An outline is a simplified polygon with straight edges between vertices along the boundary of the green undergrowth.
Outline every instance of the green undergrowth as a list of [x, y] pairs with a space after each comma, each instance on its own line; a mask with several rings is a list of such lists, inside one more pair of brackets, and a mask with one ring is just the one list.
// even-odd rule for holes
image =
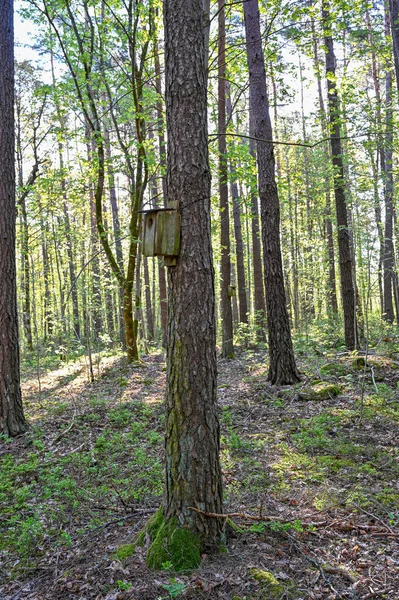
[[[33, 567], [46, 552], [71, 545], [74, 541], [102, 524], [130, 506], [146, 504], [159, 501], [163, 491], [163, 469], [161, 452], [163, 436], [163, 416], [158, 405], [150, 407], [143, 403], [133, 401], [112, 407], [108, 412], [100, 402], [88, 412], [77, 417], [73, 428], [58, 444], [55, 451], [51, 449], [44, 429], [32, 428], [26, 439], [26, 449], [19, 457], [11, 453], [0, 456], [0, 560], [8, 570], [8, 576], [18, 575], [20, 568]], [[65, 449], [66, 443], [71, 451]]]

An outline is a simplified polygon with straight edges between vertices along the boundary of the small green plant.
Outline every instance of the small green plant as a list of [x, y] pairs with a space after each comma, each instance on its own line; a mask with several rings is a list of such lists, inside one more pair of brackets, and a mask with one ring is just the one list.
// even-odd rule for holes
[[161, 567], [162, 569], [163, 570], [168, 571], [173, 569], [173, 563], [170, 561], [166, 561], [164, 562], [163, 562]]
[[132, 556], [136, 551], [135, 544], [124, 544], [119, 547], [116, 552], [117, 557], [121, 562]]
[[132, 583], [124, 580], [117, 580], [117, 585], [120, 590], [126, 591], [132, 588]]
[[178, 582], [176, 579], [170, 579], [170, 583], [166, 584], [162, 584], [162, 586], [169, 594], [170, 598], [176, 598], [180, 595], [185, 591], [187, 586], [183, 583]]

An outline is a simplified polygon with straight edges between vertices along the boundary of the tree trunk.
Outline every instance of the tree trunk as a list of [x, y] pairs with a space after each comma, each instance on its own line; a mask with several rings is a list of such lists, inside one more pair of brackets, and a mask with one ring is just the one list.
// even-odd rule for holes
[[[112, 217], [112, 222], [115, 245], [116, 260], [122, 274], [124, 269], [123, 262], [123, 255], [119, 214], [115, 185], [115, 178], [113, 166], [109, 131], [106, 126], [104, 129], [104, 139], [105, 155], [107, 163], [107, 170], [109, 190], [109, 194]], [[123, 287], [119, 283], [118, 288], [118, 313], [119, 335], [122, 346], [126, 349], [125, 327], [123, 315]]]
[[394, 320], [393, 297], [393, 277], [395, 268], [393, 234], [393, 174], [392, 170], [393, 162], [393, 136], [392, 121], [393, 117], [392, 104], [392, 73], [387, 71], [386, 78], [386, 123], [385, 146], [385, 176], [384, 189], [385, 211], [384, 246], [383, 271], [384, 308], [383, 317], [388, 323], [392, 324]]
[[181, 527], [186, 526], [200, 538], [202, 549], [215, 548], [220, 541], [222, 530], [222, 522], [191, 510], [190, 506], [208, 512], [222, 512], [222, 485], [219, 458], [219, 430], [216, 399], [217, 388], [215, 303], [214, 298], [214, 276], [212, 260], [210, 218], [210, 174], [207, 145], [207, 97], [202, 0], [165, 0], [164, 9], [166, 65], [166, 99], [168, 138], [168, 162], [167, 177], [168, 199], [178, 203], [182, 221], [180, 254], [176, 266], [169, 268], [169, 300], [166, 409], [166, 493], [164, 514], [167, 521], [177, 518]]
[[[234, 178], [230, 186], [233, 209], [234, 232], [236, 252], [237, 280], [240, 322], [244, 323], [248, 323], [248, 310], [247, 293], [245, 277], [244, 254], [241, 220], [240, 197], [237, 182]], [[233, 112], [230, 94], [230, 87], [229, 82], [222, 80], [225, 84], [227, 118], [231, 123], [233, 116]], [[230, 174], [234, 177], [234, 166], [230, 163], [229, 168]]]
[[151, 299], [151, 291], [149, 271], [148, 261], [147, 257], [143, 257], [144, 276], [145, 292], [146, 314], [146, 323], [147, 337], [148, 341], [153, 342], [155, 337], [153, 313]]
[[[96, 211], [95, 192], [90, 181], [89, 186], [90, 229], [91, 254], [94, 258], [91, 262], [92, 279], [91, 290], [91, 308], [93, 323], [93, 328], [94, 338], [97, 340], [102, 332], [103, 327], [101, 313], [102, 300], [101, 293], [101, 285], [100, 266], [98, 254], [99, 247], [98, 242], [98, 233], [96, 221], [97, 218]], [[87, 127], [86, 137], [87, 135], [87, 155], [89, 164], [91, 164], [93, 152], [92, 149], [92, 142], [90, 132]], [[104, 223], [104, 228], [106, 228]]]
[[221, 243], [221, 285], [220, 289], [221, 303], [222, 333], [222, 350], [221, 355], [225, 358], [234, 358], [232, 310], [230, 289], [231, 285], [230, 237], [228, 190], [227, 151], [226, 142], [226, 86], [225, 82], [226, 76], [225, 49], [225, 19], [224, 0], [218, 0], [218, 19], [219, 27], [218, 50], [218, 142], [219, 164], [219, 180]]
[[[374, 211], [379, 242], [378, 279], [381, 315], [384, 315], [384, 301], [382, 276], [383, 268], [384, 246], [384, 233], [382, 223], [382, 218], [381, 205], [379, 193], [378, 162], [378, 158], [380, 158], [380, 168], [383, 175], [385, 171], [385, 153], [381, 135], [378, 135], [377, 149], [376, 156], [374, 159], [371, 143], [369, 152], [372, 174], [374, 197]], [[371, 68], [374, 87], [376, 106], [375, 114], [378, 131], [382, 131], [382, 116], [381, 111], [382, 103], [380, 85], [378, 74], [377, 59], [375, 49], [375, 42], [371, 25], [369, 12], [367, 9], [365, 13], [368, 32], [368, 39], [370, 47], [371, 59]]]
[[268, 379], [273, 384], [291, 384], [299, 381], [300, 377], [296, 366], [291, 337], [284, 285], [280, 240], [280, 209], [275, 174], [275, 165], [272, 138], [272, 131], [266, 87], [266, 78], [261, 36], [258, 4], [258, 0], [248, 0], [243, 4], [245, 22], [247, 55], [249, 68], [250, 98], [255, 124], [255, 138], [266, 141], [257, 141], [258, 182], [261, 207], [262, 235], [264, 258], [264, 267], [269, 344], [269, 368]]
[[397, 88], [399, 93], [399, 0], [389, 0], [389, 4], [390, 20], [392, 36], [393, 53]]
[[336, 85], [335, 58], [329, 11], [329, 0], [323, 0], [322, 16], [324, 41], [326, 49], [326, 70], [330, 128], [330, 137], [332, 161], [334, 172], [334, 188], [338, 233], [338, 243], [340, 267], [342, 301], [343, 305], [345, 341], [346, 345], [350, 351], [358, 346], [356, 316], [356, 300], [355, 285], [353, 279], [353, 265], [351, 256], [350, 237], [345, 191], [343, 155], [340, 133], [340, 113], [338, 93]]
[[[327, 247], [328, 275], [328, 298], [327, 305], [333, 315], [338, 314], [338, 307], [336, 287], [335, 264], [335, 256], [333, 230], [331, 215], [330, 177], [327, 172], [325, 179], [325, 196], [326, 200], [325, 209], [325, 227]], [[314, 66], [316, 74], [321, 125], [323, 137], [328, 137], [327, 117], [322, 90], [322, 81], [321, 76], [317, 42], [313, 18], [311, 24], [312, 29], [313, 51]], [[326, 161], [330, 162], [331, 158], [328, 150], [325, 145], [324, 148]]]
[[16, 265], [15, 233], [16, 221], [14, 155], [14, 45], [13, 2], [9, 0], [0, 0], [0, 284], [1, 288], [0, 305], [0, 433], [13, 436], [23, 433], [27, 428], [23, 412], [20, 386], [18, 320], [16, 294]]
[[[251, 217], [252, 251], [254, 288], [254, 299], [255, 321], [257, 332], [257, 339], [260, 341], [265, 341], [265, 331], [266, 323], [265, 318], [266, 312], [264, 286], [262, 270], [261, 241], [259, 222], [259, 208], [257, 195], [251, 191]], [[253, 112], [250, 101], [249, 112], [250, 153], [256, 163], [256, 151], [255, 128]]]

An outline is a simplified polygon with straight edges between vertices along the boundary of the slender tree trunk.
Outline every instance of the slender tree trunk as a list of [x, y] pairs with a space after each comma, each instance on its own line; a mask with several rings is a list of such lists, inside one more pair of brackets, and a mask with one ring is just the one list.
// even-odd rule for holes
[[329, 11], [329, 0], [323, 0], [323, 7], [322, 12], [324, 41], [326, 49], [326, 70], [330, 127], [330, 137], [332, 162], [334, 170], [334, 188], [338, 233], [338, 243], [340, 266], [342, 302], [343, 303], [344, 321], [345, 342], [348, 349], [353, 350], [358, 346], [357, 334], [356, 311], [356, 293], [353, 278], [353, 265], [351, 256], [350, 237], [345, 191], [343, 156], [340, 129], [340, 116], [339, 99], [336, 84], [335, 58]]
[[144, 275], [145, 292], [146, 312], [147, 337], [148, 341], [153, 342], [155, 337], [153, 313], [151, 299], [151, 288], [149, 272], [148, 261], [147, 257], [143, 257]]
[[[311, 164], [310, 148], [303, 148], [304, 158], [305, 189], [306, 197], [306, 233], [307, 233], [304, 250], [305, 268], [305, 295], [306, 299], [305, 310], [305, 314], [311, 318], [315, 318], [314, 293], [314, 281], [315, 277], [314, 270], [314, 253], [313, 230], [312, 208], [311, 204], [312, 200], [312, 187], [310, 181], [309, 165]], [[299, 64], [301, 87], [301, 115], [303, 139], [306, 144], [308, 141], [304, 104], [303, 66], [299, 53]]]
[[[101, 295], [101, 287], [100, 264], [98, 254], [99, 247], [98, 242], [98, 234], [96, 220], [96, 210], [95, 193], [90, 182], [89, 193], [90, 221], [90, 230], [91, 252], [94, 257], [91, 263], [92, 280], [91, 291], [91, 301], [92, 305], [91, 310], [93, 321], [93, 328], [94, 338], [97, 339], [102, 332], [103, 327], [101, 313], [102, 300]], [[93, 152], [92, 145], [92, 141], [88, 128], [86, 132], [87, 140], [87, 156], [90, 165], [92, 159]], [[104, 223], [104, 228], [106, 228]]]
[[[328, 307], [333, 315], [338, 314], [338, 307], [336, 287], [335, 264], [335, 254], [334, 245], [333, 226], [331, 218], [331, 204], [330, 181], [330, 176], [326, 172], [325, 181], [325, 196], [326, 200], [325, 209], [325, 227], [327, 247], [328, 273]], [[318, 48], [313, 19], [311, 23], [312, 29], [313, 51], [314, 66], [316, 74], [317, 82], [319, 106], [323, 138], [328, 136], [327, 116], [322, 91], [322, 82], [318, 52]], [[327, 146], [324, 146], [326, 162], [330, 164], [331, 158]]]
[[[392, 82], [393, 74], [388, 66], [385, 80], [386, 84], [386, 90], [385, 99], [386, 103], [385, 120], [385, 167], [384, 190], [385, 212], [384, 245], [383, 272], [384, 304], [383, 319], [392, 324], [394, 320], [393, 297], [393, 289], [395, 282], [394, 274], [395, 272], [395, 260], [393, 230], [393, 152], [393, 118], [392, 95]], [[390, 27], [388, 7], [386, 5], [385, 16], [385, 34], [387, 38], [390, 33]], [[395, 4], [391, 0], [391, 5]], [[396, 51], [394, 43], [394, 53]]]
[[248, 58], [251, 106], [253, 111], [255, 126], [255, 138], [266, 141], [257, 141], [258, 182], [261, 207], [262, 235], [264, 258], [264, 268], [268, 322], [269, 356], [270, 361], [268, 379], [273, 384], [291, 384], [301, 380], [295, 363], [285, 294], [280, 243], [280, 209], [275, 174], [275, 165], [272, 138], [272, 131], [266, 87], [266, 79], [258, 5], [258, 0], [248, 0], [243, 4], [245, 23], [247, 58]]
[[[64, 146], [60, 138], [58, 142], [58, 150], [60, 174], [64, 216], [69, 275], [70, 279], [73, 320], [74, 335], [80, 339], [80, 317], [79, 310], [78, 293], [75, 270], [75, 263], [73, 251], [73, 244], [68, 205], [67, 200], [67, 186], [66, 175], [64, 165]], [[55, 94], [55, 104], [59, 126], [61, 130], [65, 125], [62, 116], [58, 96]], [[50, 59], [53, 87], [56, 88], [56, 81], [55, 77], [53, 52], [51, 48], [50, 53]]]
[[[19, 201], [21, 213], [20, 223], [21, 229], [21, 275], [23, 306], [23, 321], [25, 337], [29, 351], [33, 351], [33, 345], [31, 321], [30, 275], [29, 262], [29, 231], [27, 215], [26, 200], [26, 195], [24, 193]], [[16, 123], [17, 145], [18, 185], [22, 190], [23, 182], [23, 160], [22, 151], [21, 128], [21, 108], [19, 99], [17, 97], [16, 105], [17, 125]]]
[[[382, 136], [378, 134], [377, 141], [378, 139], [377, 156], [375, 160], [372, 151], [369, 152], [373, 176], [374, 202], [374, 210], [378, 234], [379, 244], [378, 279], [378, 283], [380, 299], [380, 305], [381, 315], [385, 314], [384, 313], [383, 278], [382, 280], [384, 248], [384, 233], [382, 223], [381, 203], [379, 193], [378, 170], [378, 157], [380, 160], [380, 167], [384, 178], [385, 170], [385, 154], [384, 145], [382, 142]], [[372, 75], [374, 87], [376, 106], [376, 119], [378, 132], [382, 131], [382, 116], [381, 111], [382, 103], [380, 85], [378, 74], [377, 59], [375, 49], [375, 43], [368, 10], [366, 10], [366, 21], [370, 46]]]
[[[161, 74], [158, 50], [158, 45], [156, 42], [155, 51], [155, 72], [156, 78], [155, 80], [158, 97], [156, 106], [157, 114], [157, 120], [158, 138], [160, 162], [161, 171], [162, 175], [161, 180], [162, 184], [163, 206], [167, 205], [166, 178], [166, 149], [164, 131], [164, 113], [162, 99], [162, 91]], [[158, 272], [161, 315], [162, 339], [162, 346], [166, 349], [167, 339], [168, 303], [167, 285], [165, 271], [164, 262], [161, 257], [158, 261]]]
[[389, 0], [390, 23], [391, 27], [393, 52], [395, 71], [396, 78], [396, 82], [398, 93], [399, 91], [399, 0]]
[[28, 349], [33, 352], [33, 345], [31, 321], [31, 310], [30, 287], [29, 249], [29, 234], [26, 204], [25, 198], [21, 204], [21, 231], [22, 235], [21, 248], [21, 264], [23, 275], [23, 284], [22, 288], [23, 292], [23, 318], [24, 330]]
[[14, 155], [15, 146], [14, 133], [14, 43], [13, 2], [9, 0], [0, 0], [0, 284], [1, 288], [0, 305], [0, 433], [13, 436], [23, 433], [27, 427], [23, 412], [20, 386], [19, 363], [19, 346], [16, 292], [16, 265], [15, 233], [16, 221]]
[[[67, 332], [66, 322], [65, 307], [65, 278], [63, 281], [63, 275], [61, 266], [62, 260], [60, 250], [53, 219], [52, 232], [52, 237], [57, 274], [59, 294], [60, 314], [62, 334], [65, 336]], [[60, 338], [60, 343], [62, 343], [61, 336]], [[58, 223], [60, 223], [60, 219], [58, 219]]]
[[[251, 193], [251, 218], [252, 250], [254, 289], [254, 299], [255, 321], [257, 333], [257, 339], [264, 342], [266, 338], [265, 334], [266, 320], [265, 318], [266, 312], [264, 286], [262, 267], [261, 244], [261, 237], [259, 223], [259, 209], [257, 196], [253, 190]], [[255, 125], [253, 111], [250, 101], [249, 112], [249, 127], [250, 141], [249, 143], [251, 156], [256, 161]]]
[[54, 327], [52, 304], [50, 285], [50, 267], [48, 249], [48, 223], [44, 220], [43, 209], [39, 197], [37, 200], [40, 216], [41, 244], [43, 267], [44, 291], [44, 295], [43, 299], [44, 307], [43, 316], [44, 314], [43, 332], [44, 340], [46, 340], [52, 336]]
[[[124, 269], [123, 262], [123, 255], [120, 224], [119, 213], [115, 183], [115, 176], [112, 161], [112, 156], [109, 131], [106, 126], [104, 129], [104, 145], [108, 179], [109, 191], [109, 195], [112, 217], [112, 224], [115, 243], [115, 250], [116, 260], [122, 274]], [[123, 314], [123, 287], [119, 283], [118, 288], [118, 317], [120, 341], [126, 350], [125, 324]]]
[[169, 267], [169, 300], [166, 413], [166, 493], [164, 513], [167, 522], [176, 517], [181, 527], [187, 526], [200, 537], [202, 549], [215, 548], [220, 541], [222, 526], [221, 521], [190, 510], [190, 506], [208, 512], [220, 512], [222, 508], [222, 486], [219, 459], [219, 429], [216, 400], [216, 335], [214, 289], [214, 275], [212, 261], [210, 218], [210, 175], [207, 146], [207, 94], [202, 0], [165, 0], [164, 7], [166, 65], [166, 98], [168, 137], [168, 199], [178, 203], [182, 221], [180, 254], [176, 267]]
[[[233, 211], [234, 231], [236, 255], [237, 275], [237, 280], [240, 322], [244, 323], [248, 323], [248, 313], [247, 290], [245, 278], [244, 252], [241, 219], [240, 196], [237, 182], [234, 178], [234, 167], [230, 161], [229, 168], [230, 173], [233, 178], [230, 186], [232, 199]], [[220, 80], [225, 83], [226, 108], [227, 114], [227, 119], [230, 123], [233, 118], [233, 112], [230, 94], [230, 88], [229, 81]]]
[[220, 290], [221, 300], [222, 335], [222, 357], [227, 358], [234, 358], [232, 310], [230, 289], [231, 285], [230, 238], [228, 191], [228, 180], [226, 134], [226, 87], [225, 83], [226, 75], [225, 50], [225, 17], [224, 0], [218, 0], [218, 22], [219, 26], [218, 53], [218, 137], [220, 214], [221, 232], [221, 286]]

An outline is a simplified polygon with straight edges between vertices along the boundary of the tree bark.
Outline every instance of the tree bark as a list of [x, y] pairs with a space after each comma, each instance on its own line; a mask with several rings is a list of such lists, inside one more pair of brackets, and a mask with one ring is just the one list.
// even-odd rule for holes
[[341, 289], [344, 319], [345, 344], [350, 351], [358, 347], [356, 312], [356, 298], [355, 285], [353, 279], [353, 265], [351, 256], [350, 237], [345, 191], [343, 156], [340, 129], [340, 116], [339, 99], [336, 84], [336, 63], [330, 23], [329, 0], [323, 0], [322, 14], [324, 42], [326, 49], [326, 71], [330, 128], [331, 155], [334, 172], [334, 189], [338, 234], [338, 243], [341, 281]]
[[[328, 271], [328, 298], [327, 305], [333, 315], [338, 314], [338, 307], [336, 287], [335, 264], [335, 256], [333, 230], [331, 215], [330, 177], [327, 172], [325, 179], [325, 196], [326, 200], [325, 209], [325, 226], [327, 249]], [[322, 82], [318, 52], [318, 46], [315, 31], [314, 20], [311, 21], [312, 33], [314, 66], [316, 74], [321, 125], [323, 137], [328, 137], [327, 117], [322, 90]], [[330, 162], [331, 158], [327, 146], [324, 147], [326, 161]]]
[[255, 126], [255, 137], [259, 140], [270, 140], [267, 142], [257, 140], [258, 183], [261, 208], [262, 236], [264, 256], [264, 267], [269, 345], [269, 368], [268, 379], [273, 384], [291, 384], [299, 381], [300, 377], [295, 362], [284, 286], [280, 239], [280, 209], [275, 174], [275, 164], [272, 140], [272, 131], [266, 87], [266, 79], [258, 5], [258, 0], [248, 0], [243, 5], [245, 22], [247, 59], [248, 59], [251, 107], [253, 111]]
[[[265, 330], [266, 325], [265, 318], [266, 313], [264, 285], [262, 270], [261, 239], [259, 220], [259, 208], [257, 195], [251, 191], [251, 218], [252, 250], [254, 289], [254, 299], [255, 321], [257, 329], [257, 339], [260, 341], [266, 341]], [[250, 101], [249, 112], [249, 117], [250, 153], [256, 164], [256, 152], [255, 131], [255, 126], [253, 112]]]
[[228, 197], [228, 179], [226, 133], [226, 83], [225, 40], [225, 19], [224, 0], [218, 0], [218, 108], [218, 142], [219, 164], [218, 170], [219, 182], [221, 246], [221, 284], [220, 288], [222, 329], [222, 348], [221, 355], [225, 358], [234, 358], [232, 310], [230, 289], [231, 285], [230, 235], [230, 225]]
[[[230, 188], [231, 192], [233, 211], [234, 232], [236, 252], [237, 278], [240, 322], [244, 323], [248, 323], [248, 311], [247, 292], [245, 276], [244, 255], [243, 239], [242, 232], [241, 219], [240, 196], [237, 182], [234, 176], [234, 167], [230, 160], [229, 169], [232, 180]], [[227, 119], [230, 123], [233, 118], [233, 111], [230, 94], [230, 86], [228, 81], [225, 81], [226, 107], [227, 115]]]
[[166, 66], [166, 101], [168, 142], [167, 179], [168, 201], [177, 201], [181, 217], [181, 248], [176, 267], [169, 267], [169, 302], [166, 403], [166, 492], [164, 512], [167, 521], [176, 516], [181, 526], [187, 526], [200, 536], [202, 548], [214, 548], [219, 543], [222, 531], [221, 521], [190, 510], [190, 506], [209, 512], [219, 512], [222, 508], [222, 485], [219, 458], [219, 429], [216, 400], [216, 329], [210, 219], [210, 174], [207, 145], [207, 93], [202, 0], [164, 0], [164, 11]]
[[0, 284], [1, 288], [0, 305], [0, 433], [13, 436], [23, 433], [27, 427], [23, 411], [20, 386], [19, 361], [19, 345], [16, 291], [16, 264], [15, 234], [16, 220], [14, 154], [15, 147], [14, 128], [14, 39], [13, 4], [12, 0], [0, 0]]
[[[105, 156], [107, 163], [107, 170], [109, 190], [109, 195], [112, 217], [112, 222], [115, 245], [116, 260], [122, 274], [124, 269], [123, 262], [123, 254], [121, 236], [121, 232], [118, 205], [115, 186], [115, 177], [112, 162], [112, 156], [109, 131], [107, 126], [104, 126], [104, 136]], [[118, 288], [118, 313], [119, 335], [122, 346], [126, 349], [125, 325], [123, 315], [123, 287], [119, 283]]]

